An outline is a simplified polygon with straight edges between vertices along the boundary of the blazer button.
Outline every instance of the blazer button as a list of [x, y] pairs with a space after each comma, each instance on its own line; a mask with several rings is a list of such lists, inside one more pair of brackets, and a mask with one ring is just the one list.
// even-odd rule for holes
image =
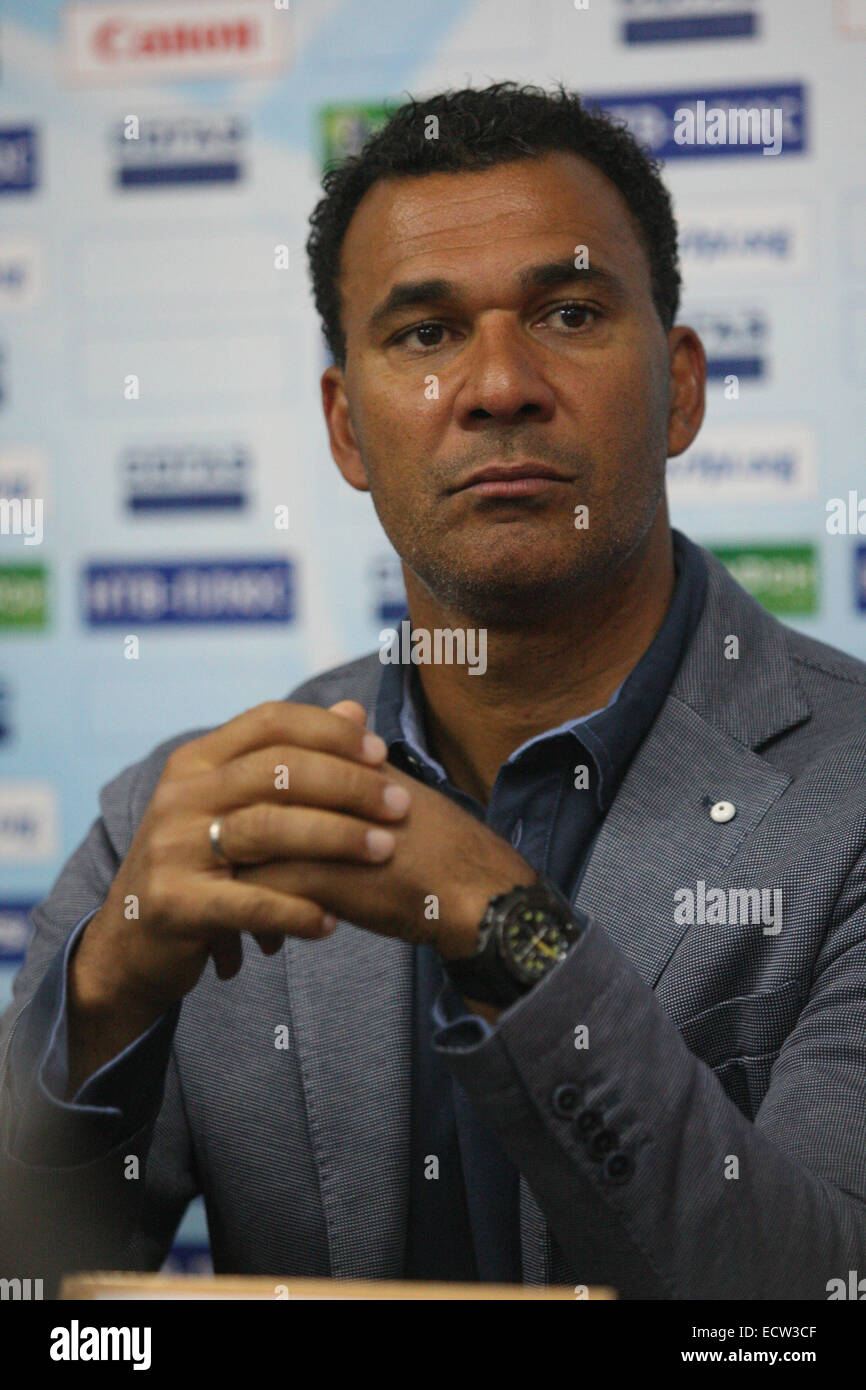
[[585, 1140], [592, 1134], [603, 1126], [603, 1117], [599, 1111], [587, 1109], [581, 1112], [573, 1122], [573, 1130], [578, 1137]]
[[566, 1083], [557, 1087], [553, 1094], [552, 1102], [555, 1113], [563, 1118], [571, 1118], [578, 1106], [580, 1099], [580, 1093], [578, 1087], [571, 1083]]
[[592, 1134], [587, 1143], [587, 1152], [593, 1160], [600, 1161], [612, 1152], [618, 1148], [619, 1138], [615, 1131], [604, 1128]]
[[602, 1172], [603, 1179], [614, 1184], [622, 1184], [628, 1181], [635, 1171], [635, 1164], [631, 1155], [625, 1151], [617, 1149], [607, 1155], [604, 1161]]

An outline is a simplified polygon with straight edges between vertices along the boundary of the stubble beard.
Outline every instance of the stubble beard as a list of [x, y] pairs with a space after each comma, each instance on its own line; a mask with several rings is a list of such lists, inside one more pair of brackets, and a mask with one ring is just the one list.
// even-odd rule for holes
[[[574, 539], [565, 561], [559, 554], [555, 571], [540, 569], [531, 538], [526, 541], [525, 553], [516, 556], [508, 543], [498, 559], [493, 524], [486, 528], [490, 540], [474, 539], [474, 555], [466, 557], [423, 512], [412, 517], [407, 529], [405, 512], [393, 519], [377, 503], [377, 489], [371, 488], [372, 500], [380, 520], [402, 562], [452, 621], [462, 619], [469, 625], [506, 631], [549, 628], [558, 614], [573, 614], [576, 607], [595, 601], [616, 582], [617, 573], [645, 542], [664, 493], [664, 467], [652, 492], [622, 507], [618, 516], [607, 515], [600, 525], [594, 498], [590, 505], [590, 526], [586, 531], [575, 529], [571, 512], [554, 512], [549, 519], [550, 528], [561, 528]], [[501, 524], [506, 531], [520, 522]]]
[[441, 543], [441, 537], [426, 536], [423, 529], [412, 534], [412, 545], [404, 545], [400, 559], [453, 622], [457, 618], [473, 626], [506, 631], [547, 629], [558, 615], [573, 614], [575, 608], [597, 599], [599, 594], [615, 582], [616, 573], [643, 538], [639, 535], [608, 532], [602, 540], [588, 532], [576, 532], [572, 552], [564, 558], [558, 554], [556, 566], [543, 571], [528, 553], [525, 562], [511, 553], [497, 562], [495, 547], [491, 542], [489, 557], [473, 563]]

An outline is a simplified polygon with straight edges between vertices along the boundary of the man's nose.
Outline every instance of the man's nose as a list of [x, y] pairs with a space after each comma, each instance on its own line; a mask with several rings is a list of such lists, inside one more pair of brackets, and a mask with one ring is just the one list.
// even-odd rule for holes
[[521, 326], [503, 314], [477, 328], [476, 333], [461, 355], [465, 375], [455, 400], [458, 422], [467, 429], [492, 419], [503, 422], [533, 419], [542, 422], [552, 417], [555, 404], [554, 393], [542, 374], [540, 363], [541, 349], [529, 340]]

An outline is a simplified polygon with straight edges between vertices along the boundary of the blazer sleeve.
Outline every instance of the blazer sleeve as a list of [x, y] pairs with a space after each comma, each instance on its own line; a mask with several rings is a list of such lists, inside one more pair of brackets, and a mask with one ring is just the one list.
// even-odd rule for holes
[[0, 1275], [41, 1278], [52, 1295], [63, 1272], [96, 1268], [159, 1269], [187, 1205], [199, 1190], [184, 1111], [179, 1075], [171, 1044], [181, 1006], [170, 1011], [114, 1061], [87, 1080], [71, 1104], [63, 1100], [65, 1056], [65, 988], [68, 959], [91, 914], [101, 905], [132, 837], [134, 825], [174, 741], [170, 741], [105, 785], [100, 793], [101, 813], [62, 869], [49, 894], [30, 914], [34, 930], [26, 958], [14, 982], [12, 1002], [0, 1021]]
[[[625, 1298], [828, 1299], [853, 1270], [866, 1274], [866, 863], [862, 857], [839, 900], [812, 975], [810, 993], [773, 1066], [766, 1093], [752, 1120], [730, 1099], [712, 1068], [692, 1053], [651, 990], [595, 918], [562, 963], [534, 990], [503, 1013], [487, 1038], [465, 1017], [436, 1034], [433, 1040], [534, 1193], [576, 1280], [611, 1285]], [[575, 1026], [588, 1026], [588, 1048], [575, 1048]]]

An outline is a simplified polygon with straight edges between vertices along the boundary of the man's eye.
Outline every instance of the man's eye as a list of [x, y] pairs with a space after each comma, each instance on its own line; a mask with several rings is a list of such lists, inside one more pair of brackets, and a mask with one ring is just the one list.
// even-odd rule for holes
[[566, 329], [578, 329], [592, 325], [586, 323], [586, 316], [590, 316], [592, 323], [600, 317], [599, 311], [589, 304], [581, 301], [570, 301], [556, 306], [544, 316], [546, 320], [555, 315], [563, 315], [562, 324]]
[[408, 344], [413, 335], [418, 335], [418, 345], [422, 348], [431, 348], [440, 346], [443, 340], [435, 335], [446, 333], [445, 326], [434, 321], [429, 321], [414, 326], [398, 335], [394, 342], [401, 344]]
[[[393, 341], [397, 344], [418, 349], [434, 349], [443, 345], [447, 331], [445, 324], [435, 321], [425, 321], [401, 332]], [[562, 315], [560, 323], [566, 330], [579, 331], [587, 327], [591, 327], [600, 316], [600, 311], [590, 304], [580, 301], [568, 301], [555, 307], [547, 312], [542, 321], [549, 319], [554, 315]]]

